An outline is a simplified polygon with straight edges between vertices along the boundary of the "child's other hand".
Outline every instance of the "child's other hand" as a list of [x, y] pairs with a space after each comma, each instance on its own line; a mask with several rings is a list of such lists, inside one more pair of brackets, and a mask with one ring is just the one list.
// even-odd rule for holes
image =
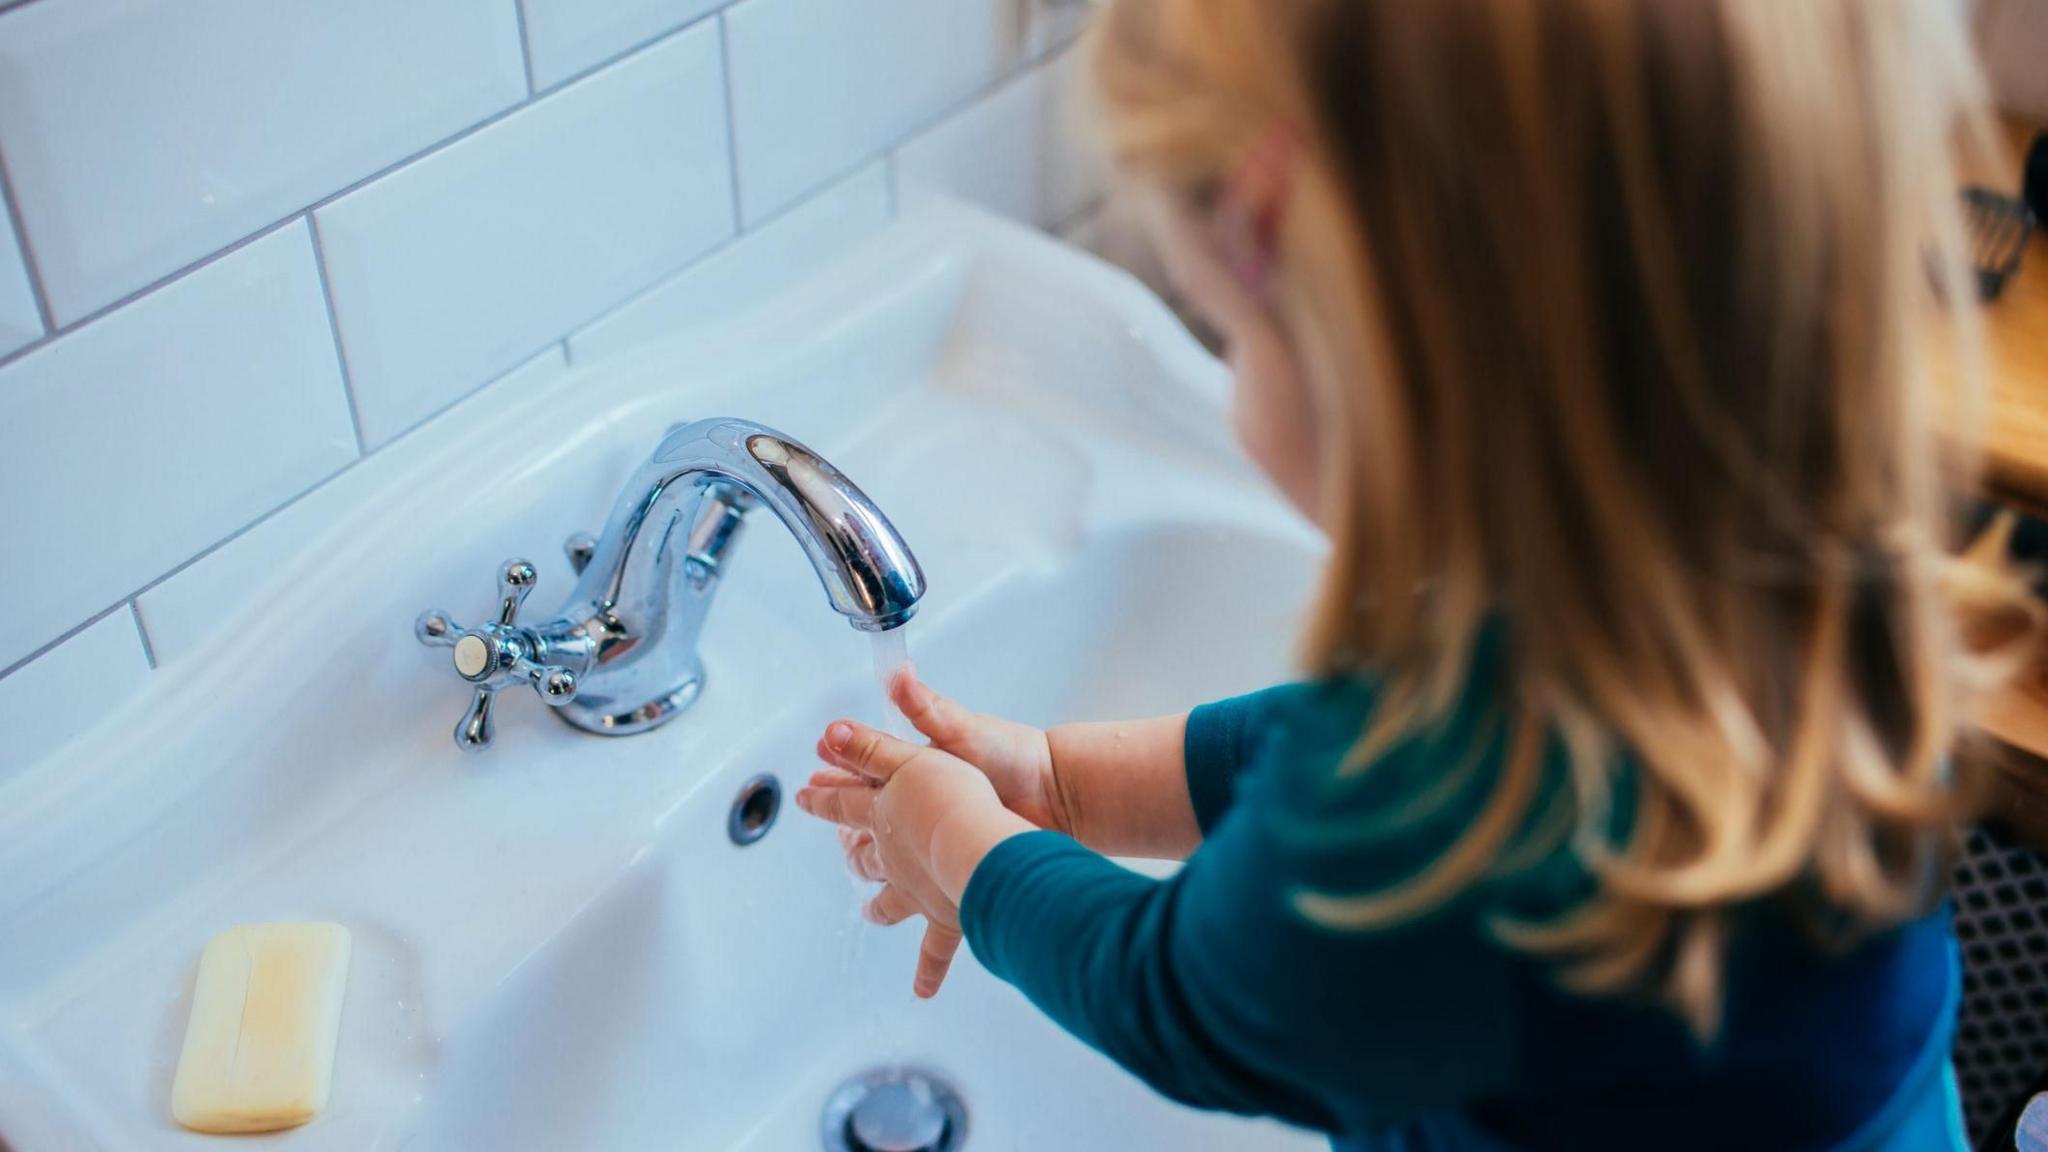
[[832, 723], [816, 748], [826, 765], [794, 799], [803, 811], [838, 824], [849, 844], [864, 835], [864, 846], [855, 862], [856, 870], [885, 884], [866, 908], [870, 921], [893, 925], [918, 914], [928, 920], [914, 986], [917, 996], [928, 998], [936, 993], [961, 943], [958, 901], [975, 866], [996, 842], [1029, 827], [1005, 808], [989, 778], [972, 765], [938, 748], [915, 746], [849, 720]]
[[1046, 731], [999, 717], [974, 713], [922, 683], [912, 667], [905, 666], [890, 680], [889, 697], [908, 720], [938, 748], [977, 767], [987, 777], [1005, 806], [1037, 827], [1071, 833], [1067, 811], [1057, 787], [1050, 745]]

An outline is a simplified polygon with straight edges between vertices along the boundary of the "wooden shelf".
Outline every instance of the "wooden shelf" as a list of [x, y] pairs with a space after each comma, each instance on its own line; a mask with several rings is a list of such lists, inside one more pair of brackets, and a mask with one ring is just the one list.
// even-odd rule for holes
[[2011, 827], [2023, 839], [2040, 849], [2048, 850], [2048, 759], [2043, 756], [2048, 747], [2048, 670], [2038, 665], [2021, 674], [2007, 689], [1989, 702], [1983, 720], [1984, 731], [2002, 746], [1984, 753], [2001, 779], [1986, 815]]
[[[1993, 495], [2039, 513], [2048, 513], [2048, 232], [2036, 230], [2018, 271], [1999, 298], [1983, 308], [1989, 368], [1985, 439], [1986, 484]], [[2016, 159], [2042, 125], [2015, 119], [2004, 124]], [[1997, 185], [2010, 185], [2010, 179], [1999, 179]]]
[[[1997, 300], [1985, 304], [1985, 348], [1991, 369], [1979, 433], [1985, 438], [1985, 485], [1994, 496], [2036, 512], [2048, 512], [2048, 234], [2036, 230], [2018, 270]], [[2027, 121], [2006, 121], [2005, 130], [2017, 157], [2041, 126]], [[1951, 348], [1945, 322], [1935, 322], [1935, 353], [1940, 356]], [[1956, 372], [1952, 363], [1944, 363], [1944, 399], [1956, 396]], [[2008, 174], [1981, 176], [1980, 181], [2003, 190], [2014, 182]]]
[[[1985, 306], [1983, 313], [1990, 374], [1984, 427], [1985, 485], [1989, 496], [2038, 516], [2048, 515], [2048, 234], [2037, 229], [2017, 273], [1997, 300]], [[2004, 747], [1989, 752], [2003, 780], [1988, 815], [2006, 823], [2037, 847], [2048, 848], [2048, 653], [1987, 705], [1984, 730]], [[1978, 183], [2009, 189], [2026, 147], [2043, 124], [2009, 118], [2004, 125], [2015, 160], [2007, 173], [1978, 175]]]

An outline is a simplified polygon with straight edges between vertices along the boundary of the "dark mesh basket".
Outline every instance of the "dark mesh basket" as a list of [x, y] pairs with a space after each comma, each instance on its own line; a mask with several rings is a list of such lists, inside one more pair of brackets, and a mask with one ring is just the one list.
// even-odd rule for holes
[[2020, 1107], [2048, 1072], [2048, 865], [2034, 852], [1984, 830], [1972, 830], [1954, 872], [1955, 922], [1963, 958], [1963, 998], [1953, 1056], [1964, 1106], [1966, 1125], [1972, 1144], [1981, 1149], [2011, 1148], [2011, 1127]]
[[2024, 202], [1983, 188], [1971, 188], [1964, 191], [1965, 219], [1971, 251], [1971, 258], [1977, 277], [1980, 294], [1985, 301], [1997, 298], [2008, 280], [2019, 268], [2034, 226], [2034, 217]]

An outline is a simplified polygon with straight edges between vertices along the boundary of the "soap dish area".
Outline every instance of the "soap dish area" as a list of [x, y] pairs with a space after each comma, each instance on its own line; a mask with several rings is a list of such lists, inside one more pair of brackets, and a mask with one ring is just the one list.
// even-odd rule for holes
[[606, 740], [575, 732], [538, 708], [503, 708], [493, 751], [466, 757], [448, 738], [466, 694], [411, 634], [417, 608], [473, 594], [478, 570], [509, 554], [534, 557], [547, 609], [573, 582], [553, 543], [592, 526], [670, 423], [729, 412], [788, 431], [856, 479], [914, 546], [931, 586], [907, 637], [920, 670], [960, 695], [1035, 722], [1141, 714], [1246, 690], [1288, 674], [1292, 608], [1309, 590], [1322, 545], [1229, 447], [1223, 370], [1134, 279], [1038, 233], [961, 208], [933, 206], [749, 314], [554, 377], [511, 380], [474, 396], [208, 556], [207, 583], [246, 590], [235, 619], [175, 633], [143, 694], [56, 754], [0, 784], [0, 1130], [17, 1152], [221, 1147], [172, 1123], [168, 1099], [201, 948], [233, 923], [322, 919], [346, 926], [354, 941], [331, 1097], [323, 1116], [264, 1143], [303, 1149], [737, 1148], [765, 1152], [817, 1146], [818, 1108], [848, 1071], [894, 1062], [942, 1069], [973, 1107], [978, 1141], [1085, 1148], [1114, 1131], [1151, 1148], [1289, 1150], [1319, 1146], [1270, 1126], [1198, 1115], [1161, 1100], [1047, 1023], [964, 955], [939, 1000], [918, 1006], [908, 990], [917, 936], [865, 926], [830, 828], [790, 811], [742, 822], [767, 834], [735, 846], [735, 803], [750, 780], [806, 772], [817, 731], [839, 714], [880, 718], [865, 639], [833, 616], [793, 539], [761, 530], [733, 566], [703, 636], [706, 693], [685, 717], [649, 734]]

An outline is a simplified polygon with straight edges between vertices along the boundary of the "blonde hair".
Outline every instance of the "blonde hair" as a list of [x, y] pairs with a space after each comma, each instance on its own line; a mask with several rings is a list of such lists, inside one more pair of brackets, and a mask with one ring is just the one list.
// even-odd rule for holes
[[1595, 896], [1553, 921], [1493, 923], [1506, 943], [1553, 959], [1564, 984], [1590, 994], [1647, 991], [1677, 1009], [1703, 1035], [1718, 1027], [1729, 911], [1749, 901], [1797, 891], [1829, 929], [1874, 930], [1918, 914], [1940, 891], [1948, 842], [1972, 792], [1946, 760], [1975, 696], [2034, 634], [2035, 610], [2009, 574], [1959, 567], [1949, 551], [1947, 492], [1975, 463], [1939, 440], [1925, 318], [1936, 305], [1955, 311], [1960, 342], [1975, 340], [1950, 147], [1979, 105], [1976, 74], [1954, 17], [1920, 0], [1114, 0], [1095, 30], [1094, 78], [1119, 169], [1190, 207], [1212, 204], [1244, 157], [1276, 131], [1290, 134], [1295, 159], [1266, 292], [1301, 359], [1321, 435], [1322, 514], [1333, 548], [1303, 644], [1311, 673], [1381, 675], [1384, 696], [1342, 771], [1355, 774], [1448, 713], [1466, 680], [1476, 636], [1494, 620], [1508, 638], [1512, 739], [1479, 816], [1433, 865], [1389, 891], [1302, 894], [1303, 911], [1333, 926], [1372, 928], [1422, 914], [1482, 881], [1503, 857], [1521, 855], [1549, 739], [1566, 751], [1576, 853], [1597, 882]]

